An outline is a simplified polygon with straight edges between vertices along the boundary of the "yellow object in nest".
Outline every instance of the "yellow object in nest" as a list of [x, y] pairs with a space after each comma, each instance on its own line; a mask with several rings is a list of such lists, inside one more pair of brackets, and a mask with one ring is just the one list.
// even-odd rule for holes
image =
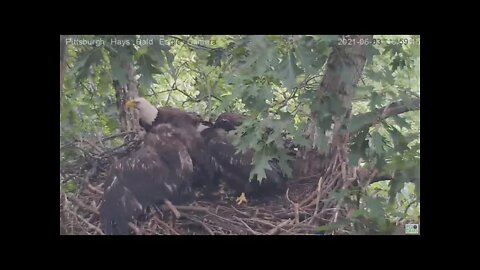
[[239, 205], [243, 203], [243, 202], [247, 203], [249, 201], [246, 198], [245, 193], [242, 192], [240, 196], [236, 199], [237, 205]]

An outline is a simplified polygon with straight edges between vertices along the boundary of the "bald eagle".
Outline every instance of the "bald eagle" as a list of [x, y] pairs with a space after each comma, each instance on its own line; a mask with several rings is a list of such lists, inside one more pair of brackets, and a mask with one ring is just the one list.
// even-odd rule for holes
[[200, 135], [195, 133], [195, 125], [177, 127], [171, 123], [151, 125], [145, 137], [143, 145], [140, 149], [129, 156], [121, 159], [113, 164], [108, 175], [108, 181], [105, 185], [106, 189], [100, 211], [101, 221], [107, 234], [129, 234], [128, 222], [142, 217], [148, 207], [163, 203], [167, 200], [175, 204], [187, 202], [193, 200], [192, 183], [195, 175], [194, 162], [195, 158], [201, 157], [202, 139]]
[[224, 113], [219, 116], [212, 127], [205, 129], [201, 133], [205, 140], [208, 150], [218, 174], [226, 183], [230, 187], [236, 191], [242, 193], [242, 197], [246, 195], [261, 198], [280, 193], [286, 191], [286, 178], [276, 160], [270, 160], [269, 163], [272, 169], [266, 171], [266, 178], [261, 183], [256, 180], [249, 181], [250, 173], [253, 167], [252, 162], [255, 151], [251, 149], [244, 153], [236, 153], [236, 148], [232, 143], [233, 139], [233, 135], [228, 132], [241, 124], [245, 117], [237, 114], [229, 113]]

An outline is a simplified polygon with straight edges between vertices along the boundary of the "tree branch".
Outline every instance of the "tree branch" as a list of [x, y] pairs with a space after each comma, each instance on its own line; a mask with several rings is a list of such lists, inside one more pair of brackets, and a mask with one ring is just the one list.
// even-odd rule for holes
[[390, 117], [410, 111], [416, 110], [420, 110], [420, 98], [413, 98], [406, 101], [399, 101], [391, 103], [388, 105], [368, 113], [358, 114], [352, 117], [360, 117], [368, 115], [372, 115], [372, 114], [376, 116], [373, 121], [369, 122], [355, 130], [350, 133], [356, 133], [361, 130], [372, 126], [377, 124], [382, 121]]

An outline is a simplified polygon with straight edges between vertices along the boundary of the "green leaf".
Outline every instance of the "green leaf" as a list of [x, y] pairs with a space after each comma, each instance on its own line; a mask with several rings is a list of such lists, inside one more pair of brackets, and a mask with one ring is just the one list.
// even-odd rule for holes
[[167, 64], [169, 68], [169, 72], [171, 76], [175, 79], [176, 79], [176, 70], [174, 66], [173, 67], [174, 55], [169, 51], [164, 51], [165, 57], [166, 55], [167, 63]]
[[[269, 123], [269, 127], [273, 129], [273, 132], [270, 134], [269, 135], [266, 142], [268, 144], [278, 139], [279, 138], [281, 138], [283, 130], [285, 127], [287, 123], [284, 121], [270, 121]], [[268, 119], [265, 119], [264, 121], [264, 125], [265, 123]]]
[[119, 49], [117, 55], [113, 57], [112, 58], [110, 62], [111, 64], [112, 76], [114, 80], [118, 81], [118, 82], [122, 87], [126, 85], [128, 82], [126, 71], [124, 67], [128, 64], [130, 63], [130, 58], [126, 49]]
[[338, 202], [339, 201], [350, 195], [351, 191], [347, 189], [340, 189], [333, 192], [331, 192], [327, 200], [328, 201], [333, 200]]
[[303, 73], [301, 69], [297, 66], [295, 56], [292, 50], [288, 53], [290, 54], [286, 54], [280, 63], [278, 67], [278, 74], [280, 79], [285, 86], [289, 89], [291, 89], [298, 85], [296, 79], [299, 74]]
[[379, 50], [377, 49], [373, 46], [368, 46], [366, 52], [366, 61], [367, 61], [366, 65], [369, 65], [373, 63], [373, 56], [379, 54]]
[[166, 61], [166, 57], [164, 51], [168, 52], [170, 48], [169, 46], [163, 46], [158, 42], [154, 42], [154, 45], [148, 47], [147, 54], [157, 63], [155, 64], [159, 66], [157, 67], [163, 67]]
[[382, 135], [378, 132], [376, 131], [372, 133], [371, 138], [371, 142], [374, 149], [377, 154], [382, 154], [385, 152], [384, 147], [384, 139]]
[[366, 208], [368, 208], [370, 210], [368, 215], [374, 218], [379, 218], [384, 217], [385, 213], [384, 209], [384, 205], [381, 198], [375, 198], [368, 196], [364, 198], [365, 200]]
[[316, 140], [314, 143], [314, 147], [318, 147], [318, 149], [320, 153], [324, 153], [327, 152], [328, 148], [328, 137], [326, 136], [324, 131], [317, 129], [317, 135]]
[[335, 223], [332, 223], [325, 225], [320, 226], [315, 229], [315, 231], [320, 232], [329, 232], [337, 229], [342, 228], [349, 224], [350, 223], [346, 220], [340, 220]]
[[369, 105], [371, 110], [375, 110], [376, 108], [380, 107], [383, 101], [383, 96], [379, 94], [376, 92], [372, 92]]
[[352, 212], [350, 215], [351, 218], [355, 218], [367, 216], [368, 212], [366, 210], [362, 209], [357, 209], [353, 211]]
[[90, 76], [90, 70], [91, 66], [98, 65], [101, 63], [103, 57], [100, 48], [96, 48], [84, 52], [80, 54], [76, 63], [75, 63], [73, 71], [78, 74], [77, 75], [76, 80], [77, 83], [81, 80]]
[[394, 77], [392, 72], [388, 70], [386, 70], [384, 75], [384, 79], [388, 84], [393, 85], [395, 84], [395, 77]]
[[143, 87], [148, 88], [152, 85], [151, 84], [155, 83], [157, 81], [153, 78], [153, 74], [161, 74], [161, 71], [157, 69], [154, 65], [154, 61], [148, 55], [144, 54], [145, 55], [140, 56], [138, 60], [139, 69], [136, 71], [141, 75], [139, 81], [142, 85]]
[[397, 115], [396, 115], [392, 117], [395, 122], [397, 123], [400, 128], [403, 128], [410, 129], [411, 127], [410, 123], [407, 122], [405, 118]]
[[223, 57], [224, 51], [220, 49], [216, 49], [216, 50], [211, 51], [209, 56], [207, 59], [207, 65], [212, 66], [220, 66], [222, 57]]
[[373, 81], [380, 82], [384, 81], [384, 75], [379, 71], [377, 72], [370, 69], [367, 69], [365, 73], [368, 78]]
[[74, 181], [70, 181], [66, 183], [63, 186], [66, 192], [70, 193], [74, 193], [78, 188], [75, 182]]
[[392, 139], [394, 145], [394, 149], [399, 152], [402, 153], [406, 150], [408, 149], [408, 142], [404, 136], [395, 128], [390, 126], [387, 130], [389, 133]]
[[249, 72], [252, 72], [257, 75], [263, 75], [272, 66], [276, 65], [277, 62], [275, 54], [277, 49], [274, 43], [264, 36], [262, 35], [257, 35], [255, 36], [250, 36], [245, 39], [247, 43], [248, 53], [249, 53], [245, 60], [247, 60], [241, 65], [241, 69], [248, 69]]
[[330, 115], [324, 115], [323, 117], [319, 116], [318, 115], [318, 119], [317, 123], [319, 128], [324, 131], [329, 130], [331, 129], [331, 125], [332, 125], [334, 121], [332, 116]]
[[384, 154], [377, 154], [379, 153], [375, 154], [375, 166], [379, 171], [383, 171], [385, 166], [387, 165]]
[[321, 35], [319, 36], [321, 40], [329, 44], [338, 40], [340, 36], [338, 35]]
[[301, 127], [297, 129], [294, 125], [287, 125], [286, 128], [289, 134], [293, 135], [292, 136], [293, 141], [296, 145], [301, 146], [306, 148], [310, 148], [312, 145], [312, 143], [308, 140], [305, 138], [303, 130], [305, 129]]
[[346, 108], [344, 107], [342, 99], [337, 95], [332, 95], [334, 96], [330, 96], [328, 103], [329, 109], [330, 107], [330, 112], [332, 112], [334, 116], [339, 116], [343, 115], [346, 111]]
[[352, 116], [348, 129], [349, 132], [354, 132], [362, 128], [367, 125], [372, 123], [377, 119], [377, 115], [373, 112], [369, 112], [371, 113], [368, 113], [357, 115]]
[[284, 152], [280, 152], [278, 158], [278, 163], [283, 173], [285, 173], [288, 178], [292, 177], [293, 172], [290, 162], [294, 160], [293, 158], [289, 156], [283, 151]]
[[393, 72], [397, 70], [400, 67], [401, 68], [406, 65], [405, 64], [404, 60], [402, 59], [398, 56], [393, 59], [391, 64], [391, 68]]
[[[368, 147], [368, 141], [366, 137], [368, 133], [368, 128], [366, 128], [362, 130], [352, 139], [352, 143], [350, 149], [353, 155], [352, 157], [354, 162], [356, 160], [356, 156], [353, 154], [355, 154], [359, 155], [359, 159], [361, 157], [366, 157], [366, 150]], [[353, 160], [349, 161], [352, 162], [352, 161]]]
[[265, 180], [266, 176], [265, 169], [271, 170], [271, 168], [269, 164], [269, 160], [273, 157], [266, 155], [265, 151], [257, 151], [254, 156], [253, 162], [254, 166], [250, 174], [249, 181], [253, 180], [256, 176], [256, 180], [260, 182], [260, 184], [264, 178]]
[[414, 181], [415, 187], [414, 191], [417, 199], [419, 202], [420, 198], [420, 178], [416, 178]]
[[329, 48], [321, 42], [316, 42], [312, 37], [308, 36], [303, 36], [297, 41], [298, 43], [297, 50], [296, 48], [295, 53], [300, 61], [302, 66], [307, 74], [311, 75], [315, 75], [319, 74], [319, 70], [323, 67], [327, 59]]
[[350, 167], [351, 166], [358, 166], [358, 162], [361, 156], [357, 151], [359, 150], [351, 150], [348, 155], [348, 159]]
[[394, 177], [396, 178], [390, 181], [389, 198], [389, 203], [390, 205], [394, 203], [396, 198], [396, 194], [402, 190], [404, 186], [405, 182], [399, 177]]
[[110, 73], [105, 70], [102, 70], [100, 74], [100, 76], [97, 89], [101, 95], [107, 95], [107, 94], [110, 89], [112, 81], [112, 77]]

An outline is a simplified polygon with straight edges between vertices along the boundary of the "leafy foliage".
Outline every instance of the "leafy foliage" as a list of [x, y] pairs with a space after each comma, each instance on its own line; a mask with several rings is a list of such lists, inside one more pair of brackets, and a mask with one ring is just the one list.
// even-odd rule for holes
[[[140, 93], [154, 104], [177, 107], [200, 113], [204, 118], [212, 120], [225, 111], [244, 113], [250, 117], [237, 131], [238, 138], [236, 142], [239, 152], [254, 148], [255, 154], [251, 178], [261, 179], [269, 167], [268, 160], [277, 159], [287, 174], [291, 176], [290, 158], [283, 147], [284, 133], [299, 147], [309, 149], [316, 146], [321, 153], [328, 150], [333, 119], [345, 113], [346, 109], [340, 97], [318, 91], [328, 58], [335, 48], [338, 36], [312, 36], [268, 35], [246, 36], [231, 35], [215, 36], [158, 36], [138, 35], [134, 36], [79, 36], [71, 37], [90, 41], [102, 39], [106, 42], [101, 46], [68, 43], [66, 53], [66, 66], [60, 116], [61, 134], [60, 143], [65, 144], [73, 140], [93, 138], [119, 133], [119, 111], [116, 94], [112, 84], [116, 80], [122, 87], [128, 83], [124, 65], [133, 63]], [[381, 120], [376, 111], [395, 101], [407, 101], [420, 95], [419, 77], [420, 53], [418, 42], [381, 42], [367, 48], [367, 64], [355, 92], [352, 108], [352, 117], [345, 127], [351, 134], [350, 148], [348, 153], [350, 166], [364, 166], [378, 168], [380, 173], [393, 173], [396, 178], [383, 188], [389, 188], [384, 200], [366, 196], [363, 201], [365, 205], [354, 214], [353, 218], [374, 219], [390, 215], [386, 203], [398, 203], [398, 196], [406, 189], [409, 197], [402, 195], [407, 200], [419, 196], [419, 160], [420, 156], [419, 121], [419, 111], [413, 111]], [[309, 141], [304, 135], [312, 113], [316, 113], [318, 122], [315, 140]], [[379, 36], [374, 37], [379, 40], [419, 40], [418, 36]], [[61, 153], [61, 159], [65, 160], [78, 153]], [[110, 43], [112, 39], [129, 41], [122, 45]], [[137, 40], [152, 41], [150, 45], [138, 44]], [[339, 70], [341, 77], [352, 76], [343, 70]]]

